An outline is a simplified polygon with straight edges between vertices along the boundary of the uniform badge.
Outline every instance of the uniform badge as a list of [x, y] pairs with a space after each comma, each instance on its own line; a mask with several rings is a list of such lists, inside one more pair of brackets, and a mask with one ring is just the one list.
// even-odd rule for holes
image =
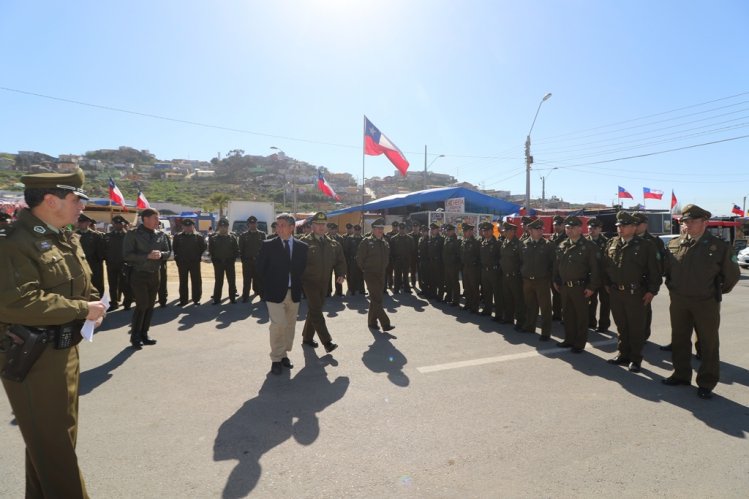
[[46, 251], [52, 248], [52, 244], [48, 241], [45, 240], [40, 243], [39, 247], [42, 251]]
[[48, 231], [47, 230], [45, 227], [36, 225], [38, 226], [34, 226], [33, 229], [34, 231], [40, 234], [44, 234]]
[[709, 251], [715, 251], [717, 250], [717, 246], [713, 244], [709, 247]]

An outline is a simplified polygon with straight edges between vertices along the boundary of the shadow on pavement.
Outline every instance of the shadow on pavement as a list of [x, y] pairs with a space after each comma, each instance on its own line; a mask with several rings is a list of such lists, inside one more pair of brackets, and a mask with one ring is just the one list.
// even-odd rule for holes
[[388, 333], [372, 329], [369, 330], [375, 340], [363, 354], [362, 359], [365, 366], [372, 371], [376, 373], [386, 373], [389, 380], [394, 384], [401, 387], [405, 387], [409, 385], [410, 381], [408, 377], [403, 371], [407, 361], [406, 357], [392, 344], [391, 340], [398, 338]]
[[83, 396], [93, 391], [93, 390], [107, 381], [112, 377], [112, 371], [123, 364], [136, 351], [128, 346], [121, 351], [110, 360], [104, 364], [81, 373], [79, 385], [79, 395]]
[[282, 375], [268, 374], [256, 397], [249, 400], [234, 414], [220, 426], [214, 444], [214, 461], [239, 460], [229, 476], [222, 495], [224, 499], [245, 497], [256, 487], [262, 472], [260, 461], [264, 454], [292, 437], [301, 445], [310, 445], [318, 438], [320, 431], [318, 414], [343, 397], [349, 386], [349, 377], [338, 377], [331, 383], [324, 366], [337, 364], [327, 355], [319, 359], [312, 349], [304, 348], [305, 366], [290, 380], [290, 370], [285, 368]]

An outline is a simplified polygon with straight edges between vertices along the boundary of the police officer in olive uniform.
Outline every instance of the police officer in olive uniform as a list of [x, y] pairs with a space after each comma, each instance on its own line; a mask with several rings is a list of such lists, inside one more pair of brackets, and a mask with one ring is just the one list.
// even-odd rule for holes
[[517, 226], [505, 221], [502, 225], [504, 240], [500, 245], [500, 267], [502, 275], [501, 282], [502, 293], [503, 313], [502, 323], [513, 324], [516, 331], [521, 331], [525, 325], [525, 317], [526, 313], [523, 295], [523, 282], [521, 273], [522, 263], [522, 244], [516, 236]]
[[190, 295], [188, 284], [188, 277], [192, 290], [192, 300], [195, 305], [199, 305], [202, 295], [201, 263], [203, 254], [208, 247], [201, 233], [195, 231], [195, 225], [193, 220], [185, 217], [182, 221], [183, 230], [175, 236], [173, 241], [174, 259], [177, 265], [179, 280], [179, 305], [184, 306], [188, 304]]
[[[549, 240], [557, 247], [567, 238], [564, 226], [564, 217], [558, 215], [553, 217], [553, 233]], [[552, 295], [552, 320], [562, 320], [562, 308], [560, 295], [556, 288], [552, 285], [551, 289]]]
[[612, 238], [604, 249], [602, 261], [603, 272], [602, 279], [603, 283], [610, 293], [611, 306], [618, 333], [618, 355], [607, 362], [617, 365], [629, 365], [630, 372], [641, 372], [642, 352], [645, 342], [645, 317], [646, 307], [657, 293], [661, 283], [661, 277], [654, 246], [636, 235], [636, 221], [631, 214], [621, 211], [616, 214], [618, 236]]
[[444, 237], [440, 233], [440, 226], [433, 222], [430, 226], [430, 233], [427, 250], [428, 258], [429, 285], [430, 293], [429, 297], [443, 302], [444, 284], [444, 270], [442, 258], [443, 254]]
[[665, 262], [666, 285], [670, 294], [670, 307], [672, 350], [674, 373], [662, 382], [667, 385], [690, 385], [692, 376], [691, 355], [691, 340], [692, 330], [696, 332], [702, 359], [696, 378], [699, 398], [711, 398], [712, 391], [719, 381], [719, 339], [720, 305], [722, 295], [731, 291], [741, 277], [736, 257], [729, 244], [706, 230], [711, 214], [697, 205], [689, 204], [682, 211], [681, 221], [687, 232], [679, 238], [672, 239], [667, 246], [669, 254]]
[[474, 237], [474, 231], [475, 227], [469, 223], [462, 223], [463, 237], [460, 246], [460, 260], [465, 301], [463, 309], [475, 314], [479, 314], [481, 268], [480, 241]]
[[522, 225], [522, 233], [520, 237], [519, 238], [521, 243], [524, 243], [530, 236], [528, 229], [528, 225], [532, 222], [533, 222], [533, 218], [527, 216], [523, 216], [521, 219]]
[[248, 229], [240, 235], [238, 241], [240, 258], [242, 263], [243, 284], [241, 298], [243, 303], [249, 302], [249, 294], [251, 287], [255, 295], [260, 295], [261, 288], [256, 267], [256, 260], [263, 242], [267, 237], [266, 233], [257, 229], [257, 218], [251, 215], [247, 220]]
[[[163, 260], [159, 271], [160, 273], [160, 279], [158, 295], [158, 300], [162, 308], [167, 306], [168, 291], [167, 284], [167, 260]], [[172, 244], [172, 235], [164, 231], [163, 231], [166, 237], [166, 241], [168, 246], [168, 250], [171, 252], [173, 251]]]
[[302, 335], [302, 344], [316, 348], [319, 344], [313, 339], [316, 332], [325, 349], [329, 353], [336, 349], [338, 345], [334, 343], [327, 327], [322, 310], [324, 305], [331, 274], [334, 272], [336, 283], [341, 284], [345, 280], [346, 272], [346, 262], [342, 246], [337, 240], [325, 234], [326, 230], [327, 217], [325, 213], [319, 212], [312, 217], [312, 233], [300, 239], [308, 245], [306, 266], [302, 278], [302, 285], [308, 304], [308, 311]]
[[[606, 288], [602, 286], [590, 297], [589, 304], [589, 327], [599, 332], [607, 332], [610, 326], [610, 305], [609, 294]], [[589, 233], [585, 237], [596, 244], [602, 256], [609, 239], [602, 235], [602, 223], [596, 218], [590, 218], [588, 221], [588, 229]], [[599, 302], [600, 300], [600, 314], [597, 316]], [[603, 277], [603, 268], [601, 274]]]
[[130, 280], [135, 303], [135, 309], [132, 317], [130, 342], [133, 349], [140, 350], [143, 345], [156, 345], [156, 340], [150, 338], [148, 334], [154, 307], [160, 285], [160, 271], [162, 263], [168, 260], [171, 254], [167, 235], [159, 229], [159, 212], [148, 207], [140, 213], [142, 223], [135, 230], [127, 232], [123, 244], [123, 257], [133, 268]]
[[[26, 497], [88, 498], [75, 450], [78, 424], [79, 350], [77, 344], [81, 339], [80, 328], [85, 319], [100, 322], [105, 314], [105, 308], [91, 282], [91, 273], [78, 238], [65, 228], [75, 223], [84, 208], [83, 200], [89, 199], [81, 189], [84, 179], [83, 171], [79, 169], [70, 174], [40, 174], [23, 176], [25, 202], [29, 208], [22, 209], [12, 227], [0, 229], [0, 320], [0, 364], [3, 376], [2, 382], [26, 447]], [[40, 348], [38, 357], [25, 375], [13, 367], [22, 364], [15, 356], [27, 342]], [[45, 334], [48, 342], [34, 341]]]
[[444, 267], [444, 286], [445, 296], [444, 301], [452, 306], [459, 306], [461, 293], [460, 288], [460, 243], [455, 232], [455, 225], [446, 223], [443, 247], [442, 259]]
[[357, 224], [353, 226], [353, 234], [345, 240], [345, 244], [347, 249], [345, 253], [347, 257], [347, 285], [349, 294], [353, 296], [357, 293], [364, 294], [364, 283], [361, 269], [356, 262], [356, 256], [358, 252], [358, 248], [363, 239], [361, 233], [361, 226]]
[[378, 321], [384, 331], [389, 331], [395, 328], [391, 323], [383, 307], [385, 275], [390, 255], [389, 245], [384, 238], [385, 221], [381, 217], [372, 223], [372, 234], [364, 238], [359, 246], [356, 259], [357, 263], [362, 270], [369, 294], [370, 306], [368, 316], [368, 326], [373, 329], [379, 329]]
[[391, 254], [393, 258], [394, 278], [394, 292], [398, 293], [402, 292], [410, 294], [411, 292], [409, 274], [416, 249], [413, 237], [406, 233], [406, 223], [399, 223], [399, 233], [390, 239], [391, 250]]
[[209, 252], [214, 269], [215, 281], [213, 296], [213, 305], [220, 305], [223, 286], [225, 276], [228, 283], [229, 293], [229, 298], [231, 303], [236, 303], [236, 295], [235, 263], [239, 253], [239, 246], [237, 238], [234, 234], [229, 232], [229, 222], [226, 218], [219, 220], [217, 225], [218, 231], [209, 238], [208, 246]]
[[429, 228], [423, 225], [420, 229], [420, 236], [417, 248], [418, 270], [419, 296], [430, 296], [431, 292], [431, 288], [429, 280], [429, 257], [428, 253], [429, 243]]
[[127, 222], [122, 216], [118, 215], [112, 218], [113, 230], [104, 235], [105, 249], [105, 257], [110, 299], [110, 306], [109, 310], [114, 310], [119, 307], [120, 299], [124, 297], [124, 303], [128, 304], [132, 302], [132, 298], [129, 283], [123, 276], [124, 270], [124, 264], [122, 248], [126, 231], [125, 229]]
[[420, 226], [419, 222], [414, 220], [411, 225], [412, 230], [407, 234], [412, 238], [414, 242], [414, 251], [412, 255], [412, 259], [410, 265], [410, 277], [411, 287], [415, 288], [416, 286], [418, 270], [419, 270], [418, 265], [418, 247], [419, 241], [421, 237]]
[[[389, 262], [388, 266], [386, 270], [386, 292], [388, 288], [392, 289], [394, 286], [394, 259], [392, 253], [393, 248], [391, 244], [390, 249], [391, 253]], [[391, 239], [398, 234], [399, 222], [396, 221], [392, 223], [390, 231], [384, 234], [385, 241], [389, 244], [391, 243]]]
[[584, 349], [587, 340], [588, 318], [588, 300], [595, 290], [600, 287], [600, 254], [596, 245], [582, 237], [582, 222], [577, 216], [569, 216], [564, 220], [567, 237], [557, 246], [554, 270], [554, 286], [560, 293], [565, 331], [565, 338], [563, 342], [559, 342], [558, 346], [571, 348], [573, 353], [581, 353]]
[[78, 218], [78, 230], [75, 232], [79, 235], [81, 244], [92, 272], [92, 281], [100, 296], [103, 296], [104, 288], [104, 267], [103, 263], [105, 258], [106, 250], [104, 234], [96, 230], [93, 226], [96, 221], [82, 213]]
[[540, 341], [549, 341], [551, 336], [552, 322], [551, 290], [552, 273], [555, 257], [555, 246], [543, 237], [544, 224], [540, 218], [527, 224], [526, 228], [528, 236], [522, 245], [522, 261], [521, 272], [523, 280], [523, 294], [526, 307], [526, 319], [523, 330], [527, 332], [535, 332], [540, 308], [542, 321]]
[[[664, 269], [664, 263], [667, 253], [663, 240], [654, 236], [648, 232], [648, 218], [646, 213], [636, 211], [633, 215], [637, 224], [636, 227], [636, 235], [645, 240], [655, 245], [657, 259], [661, 275], [663, 275]], [[645, 339], [647, 339], [651, 336], [652, 313], [652, 305], [648, 303], [646, 314]]]
[[[339, 228], [338, 224], [330, 221], [327, 225], [327, 237], [337, 242], [342, 248], [344, 243], [344, 238], [338, 232]], [[327, 297], [331, 296], [333, 291], [333, 286], [335, 286], [335, 296], [339, 297], [343, 296], [342, 286], [342, 282], [338, 283], [332, 272], [328, 279]]]
[[501, 302], [501, 289], [499, 275], [499, 267], [500, 251], [499, 244], [493, 234], [494, 227], [491, 222], [483, 222], [480, 226], [482, 237], [480, 249], [481, 275], [481, 294], [484, 307], [480, 315], [490, 316], [495, 313], [494, 320], [498, 322], [501, 320], [502, 307]]

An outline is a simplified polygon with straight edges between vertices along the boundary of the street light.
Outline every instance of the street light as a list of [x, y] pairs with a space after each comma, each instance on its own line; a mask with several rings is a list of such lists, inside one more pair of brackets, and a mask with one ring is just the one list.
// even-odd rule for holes
[[[292, 213], [296, 215], [297, 209], [297, 200], [296, 179], [295, 175], [292, 175]], [[285, 152], [281, 149], [275, 146], [270, 146], [270, 149], [278, 151], [283, 159], [287, 158]], [[283, 188], [284, 208], [286, 210], [286, 185], [288, 185], [287, 181]]]
[[427, 147], [425, 144], [424, 163], [424, 168], [423, 189], [426, 190], [427, 188], [427, 181], [428, 169], [436, 160], [446, 156], [443, 154], [441, 154], [437, 156], [427, 165]]
[[552, 93], [547, 93], [540, 101], [531, 126], [526, 139], [525, 146], [526, 170], [526, 191], [525, 202], [526, 210], [530, 211], [530, 178], [531, 164], [533, 163], [533, 159], [530, 153], [531, 138], [530, 137], [542, 104], [552, 96]]
[[546, 209], [545, 202], [545, 181], [553, 172], [553, 171], [558, 169], [558, 167], [554, 167], [544, 176], [539, 177], [542, 181], [542, 209]]

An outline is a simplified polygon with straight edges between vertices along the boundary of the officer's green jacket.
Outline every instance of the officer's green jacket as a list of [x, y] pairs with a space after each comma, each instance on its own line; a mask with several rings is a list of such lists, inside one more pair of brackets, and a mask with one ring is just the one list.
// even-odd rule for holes
[[[145, 228], [142, 224], [134, 230], [128, 232], [125, 237], [123, 244], [123, 256], [125, 261], [133, 266], [135, 271], [140, 271], [155, 272], [159, 270], [162, 262], [167, 261], [171, 254], [170, 248], [171, 244], [168, 240], [167, 234], [159, 230], [152, 231]], [[153, 260], [147, 258], [148, 254], [154, 250], [161, 251], [161, 259]]]
[[521, 273], [524, 279], [551, 279], [555, 256], [555, 247], [553, 243], [542, 237], [537, 241], [533, 241], [529, 236], [522, 244], [522, 260]]
[[220, 261], [234, 261], [239, 255], [239, 247], [237, 237], [232, 233], [228, 233], [225, 235], [218, 233], [214, 233], [209, 239], [208, 247], [211, 260], [215, 262]]
[[418, 243], [417, 248], [417, 256], [420, 261], [425, 262], [428, 260], [429, 236], [421, 236]]
[[499, 248], [499, 244], [494, 236], [489, 237], [491, 238], [481, 240], [480, 247], [480, 260], [482, 269], [490, 269], [498, 267], [500, 255]]
[[98, 231], [90, 229], [83, 231], [76, 231], [80, 239], [80, 243], [89, 262], [102, 262], [105, 258], [106, 250], [105, 235]]
[[85, 319], [88, 314], [88, 302], [98, 300], [98, 295], [91, 282], [91, 271], [77, 237], [70, 231], [52, 229], [45, 223], [33, 215], [29, 209], [22, 209], [12, 227], [0, 230], [0, 322], [7, 324], [19, 324], [29, 326], [54, 326]]
[[623, 285], [629, 287], [633, 285], [642, 287], [652, 294], [657, 294], [662, 280], [654, 245], [637, 236], [632, 237], [627, 243], [619, 236], [615, 236], [608, 243], [603, 254], [603, 273], [602, 280], [604, 285]]
[[520, 273], [522, 264], [522, 244], [519, 239], [516, 237], [511, 239], [505, 239], [500, 245], [500, 266], [503, 274]]
[[732, 249], [728, 243], [706, 231], [697, 241], [685, 236], [672, 239], [668, 245], [669, 252], [665, 263], [666, 285], [670, 292], [687, 297], [698, 299], [706, 299], [730, 292], [739, 280], [740, 272], [737, 261]]
[[481, 244], [479, 240], [473, 237], [469, 238], [465, 238], [461, 241], [460, 252], [460, 260], [463, 267], [478, 267], [481, 263], [480, 258], [481, 260], [480, 252]]
[[390, 238], [391, 252], [394, 262], [398, 262], [410, 264], [415, 255], [416, 250], [416, 246], [412, 237], [408, 234], [400, 234], [400, 233]]
[[123, 252], [122, 250], [125, 236], [128, 231], [123, 230], [119, 231], [112, 231], [104, 235], [105, 249], [105, 260], [109, 266], [121, 265], [123, 261]]
[[594, 243], [599, 249], [602, 253], [604, 251], [606, 247], [609, 240], [609, 238], [605, 237], [606, 236], [600, 235], [597, 239], [593, 239], [590, 235], [586, 235], [585, 238], [590, 241]]
[[440, 235], [433, 236], [429, 236], [427, 251], [429, 260], [434, 262], [441, 261], [442, 257], [442, 253], [444, 242], [444, 237]]
[[347, 262], [355, 262], [358, 248], [363, 239], [362, 235], [351, 235], [344, 239], [344, 253], [347, 259]]
[[201, 233], [195, 231], [191, 233], [183, 232], [176, 235], [173, 240], [173, 244], [174, 258], [177, 263], [183, 263], [199, 262], [207, 247], [204, 237]]
[[661, 274], [663, 275], [665, 268], [665, 261], [667, 257], [667, 251], [664, 243], [662, 239], [654, 236], [650, 233], [646, 231], [639, 236], [644, 240], [651, 242], [655, 246], [658, 263]]
[[336, 278], [345, 276], [347, 268], [344, 254], [342, 246], [334, 239], [325, 235], [321, 236], [317, 236], [311, 233], [300, 238], [301, 241], [305, 242], [308, 246], [306, 267], [302, 276], [302, 282], [321, 284], [320, 285], [329, 283], [331, 272], [335, 271]]
[[374, 273], [385, 272], [388, 265], [390, 254], [389, 244], [384, 238], [378, 239], [373, 236], [368, 236], [363, 239], [358, 248], [356, 259], [357, 263], [364, 273]]
[[239, 249], [239, 253], [242, 261], [248, 261], [257, 258], [264, 240], [267, 238], [266, 233], [262, 231], [256, 230], [255, 231], [247, 230], [239, 236], [238, 241]]
[[456, 236], [448, 236], [444, 238], [442, 254], [442, 261], [445, 266], [460, 266], [460, 242]]
[[592, 242], [580, 236], [575, 243], [569, 238], [564, 239], [557, 247], [554, 268], [554, 281], [558, 284], [562, 285], [567, 282], [585, 281], [585, 288], [594, 291], [601, 286], [600, 273], [600, 253], [597, 246]]

